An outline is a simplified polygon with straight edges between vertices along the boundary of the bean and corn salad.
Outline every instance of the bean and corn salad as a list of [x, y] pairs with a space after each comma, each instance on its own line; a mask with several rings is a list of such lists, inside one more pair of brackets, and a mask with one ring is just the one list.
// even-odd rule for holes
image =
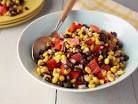
[[30, 9], [26, 6], [25, 5], [25, 0], [0, 0], [0, 16], [15, 16], [24, 12], [24, 11]]
[[59, 35], [56, 35], [52, 37], [50, 42], [46, 43], [46, 48], [40, 52], [40, 55], [37, 62], [37, 66], [35, 72], [45, 80], [51, 83], [62, 87], [71, 88], [80, 88], [78, 89], [87, 88], [93, 88], [115, 80], [123, 74], [125, 73], [125, 69], [127, 62], [129, 58], [124, 52], [122, 43], [117, 37], [117, 33], [115, 32], [107, 32], [94, 25], [90, 25], [90, 26], [83, 24], [75, 22], [73, 22], [66, 31], [63, 36], [65, 37], [59, 37]]

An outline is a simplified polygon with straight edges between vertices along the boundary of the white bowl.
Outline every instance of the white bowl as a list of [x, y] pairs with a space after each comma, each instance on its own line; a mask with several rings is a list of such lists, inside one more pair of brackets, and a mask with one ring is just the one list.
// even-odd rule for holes
[[63, 91], [80, 92], [96, 91], [97, 90], [103, 89], [118, 83], [126, 78], [135, 71], [138, 65], [138, 34], [135, 28], [129, 24], [129, 23], [118, 17], [114, 16], [113, 15], [97, 11], [82, 11], [78, 10], [80, 11], [72, 11], [68, 17], [60, 30], [60, 32], [64, 32], [67, 27], [74, 21], [83, 22], [81, 23], [90, 24], [94, 24], [105, 30], [110, 31], [114, 31], [118, 33], [118, 37], [124, 44], [125, 51], [128, 55], [130, 59], [129, 60], [126, 69], [126, 73], [119, 78], [113, 82], [102, 85], [95, 88], [89, 89], [72, 89], [60, 87], [49, 83], [45, 81], [41, 78], [34, 75], [34, 70], [35, 64], [32, 59], [31, 56], [31, 47], [33, 42], [39, 37], [45, 34], [49, 34], [53, 29], [57, 21], [60, 14], [60, 12], [52, 13], [39, 18], [27, 26], [22, 33], [20, 38], [19, 38], [17, 50], [19, 60], [22, 66], [29, 74], [31, 76], [39, 82], [50, 87], [58, 89]]

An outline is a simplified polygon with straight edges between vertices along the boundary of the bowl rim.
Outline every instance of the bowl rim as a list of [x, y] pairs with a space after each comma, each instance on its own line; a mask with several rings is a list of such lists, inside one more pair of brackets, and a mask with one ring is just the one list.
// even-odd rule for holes
[[[47, 87], [56, 89], [61, 91], [74, 92], [86, 92], [97, 91], [102, 90], [117, 84], [129, 77], [133, 72], [137, 70], [138, 66], [138, 65], [131, 71], [129, 72], [131, 73], [127, 74], [122, 78], [106, 84], [102, 85], [101, 86], [101, 87], [92, 88], [82, 89], [75, 89], [62, 87], [55, 85], [51, 83], [49, 83], [45, 81], [45, 82], [37, 78], [28, 71], [23, 64], [20, 57], [19, 48], [20, 41], [24, 33], [31, 25], [36, 23], [42, 19], [51, 15], [53, 15], [61, 13], [63, 11], [57, 11], [55, 12], [49, 13], [38, 18], [33, 21], [26, 26], [20, 34], [20, 35], [17, 42], [17, 57], [21, 66], [28, 75], [30, 76], [42, 85], [46, 86], [44, 85], [48, 86]], [[120, 17], [117, 16], [109, 13], [103, 12], [96, 10], [73, 10], [70, 12], [77, 12], [92, 13], [98, 13], [108, 15], [116, 18], [121, 20], [122, 21], [123, 21], [132, 27], [136, 32], [137, 34], [137, 31], [134, 26], [131, 25], [131, 24]]]

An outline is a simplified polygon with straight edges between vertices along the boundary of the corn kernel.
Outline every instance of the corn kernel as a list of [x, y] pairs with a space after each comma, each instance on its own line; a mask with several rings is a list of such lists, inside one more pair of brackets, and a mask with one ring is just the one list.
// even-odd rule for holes
[[62, 70], [60, 68], [56, 68], [57, 73], [58, 73]]
[[99, 79], [97, 77], [93, 77], [93, 81], [97, 84], [99, 84]]
[[92, 28], [88, 28], [90, 29], [88, 30], [92, 32]]
[[52, 82], [53, 84], [57, 83], [58, 79], [59, 78], [53, 77]]
[[121, 50], [117, 50], [115, 53], [115, 56], [119, 56], [123, 53], [122, 52]]
[[45, 52], [43, 53], [43, 57], [47, 56], [48, 54], [49, 53]]
[[94, 40], [95, 42], [95, 38], [94, 37], [91, 38], [93, 42]]
[[62, 74], [59, 78], [60, 81], [64, 81], [65, 79], [63, 75]]
[[85, 71], [88, 73], [91, 73], [91, 69], [89, 67], [85, 67]]
[[100, 61], [104, 58], [102, 57], [104, 56], [100, 55], [99, 54], [98, 61]]
[[99, 34], [97, 33], [93, 33], [94, 37], [99, 38]]
[[112, 82], [113, 81], [115, 80], [115, 76], [111, 73], [112, 74], [107, 74], [107, 79]]
[[100, 82], [101, 86], [102, 85], [104, 84], [104, 80], [101, 79]]
[[112, 74], [112, 72], [111, 71], [107, 71], [107, 74]]
[[59, 68], [54, 68], [53, 73], [60, 73], [61, 68], [60, 70]]
[[72, 36], [73, 37], [75, 37], [77, 35], [73, 33]]
[[114, 57], [112, 55], [107, 55], [109, 56], [106, 58], [111, 59]]
[[110, 71], [111, 69], [111, 72], [116, 73], [117, 69], [117, 68], [118, 67], [115, 66], [111, 67]]
[[36, 69], [36, 72], [39, 76], [41, 74], [41, 70], [38, 66]]
[[89, 84], [94, 84], [94, 82], [95, 81], [91, 80], [90, 79]]
[[76, 79], [72, 79], [71, 82], [71, 83], [75, 83], [76, 81]]
[[91, 88], [95, 88], [97, 86], [94, 84], [89, 84], [88, 87]]
[[81, 29], [78, 33], [79, 37], [81, 35], [83, 31]]
[[84, 35], [83, 37], [83, 34], [80, 34], [80, 39], [83, 39]]
[[118, 70], [117, 72], [117, 76], [118, 74], [119, 76], [125, 73], [124, 72], [123, 70]]
[[44, 64], [43, 60], [39, 59], [41, 60], [38, 60], [37, 65], [39, 66]]
[[86, 30], [86, 28], [87, 27], [83, 26], [81, 28], [82, 32], [84, 30]]
[[124, 69], [125, 68], [125, 64], [121, 63], [120, 62], [120, 67]]
[[40, 67], [40, 72], [43, 73], [48, 72], [48, 68], [46, 67], [42, 67], [41, 69]]
[[110, 61], [109, 58], [106, 58], [104, 61], [105, 64], [109, 64]]
[[43, 60], [43, 62], [47, 62], [48, 60], [48, 56], [47, 54]]
[[108, 55], [114, 55], [114, 52], [112, 50], [108, 52]]
[[88, 32], [88, 36], [92, 36], [92, 33], [90, 32]]
[[82, 44], [81, 49], [83, 49], [87, 48], [87, 45], [86, 44]]
[[51, 54], [52, 52], [52, 50], [50, 49], [48, 49], [47, 53]]
[[87, 39], [88, 37], [88, 35], [85, 35], [83, 38], [83, 40]]
[[90, 51], [89, 50], [89, 48], [87, 47], [83, 49], [83, 53]]
[[100, 45], [101, 43], [99, 39], [96, 39], [95, 44]]
[[106, 70], [102, 70], [102, 75], [104, 78], [107, 74], [107, 71]]
[[58, 74], [60, 73], [53, 73], [53, 76], [57, 78], [58, 79], [60, 75]]
[[65, 75], [69, 74], [70, 70], [68, 69], [64, 69], [64, 73]]
[[54, 56], [54, 60], [55, 59], [57, 63], [61, 60], [61, 55], [57, 54], [59, 55]]
[[119, 63], [120, 62], [120, 58], [116, 58], [116, 62]]
[[75, 47], [74, 49], [73, 47], [72, 52], [75, 53], [76, 51]]
[[81, 30], [79, 29], [75, 30], [78, 32]]
[[119, 41], [115, 38], [113, 38], [113, 42], [117, 43], [115, 42]]
[[62, 55], [64, 53], [62, 52], [57, 52], [56, 51], [55, 56], [58, 55]]
[[84, 77], [85, 81], [89, 82], [91, 79], [89, 76], [90, 75], [85, 75]]
[[94, 49], [94, 45], [91, 45], [90, 48], [92, 52]]
[[62, 63], [66, 63], [66, 59], [65, 55], [62, 55], [61, 57], [61, 61]]
[[90, 81], [94, 76], [93, 75], [93, 74], [89, 74]]

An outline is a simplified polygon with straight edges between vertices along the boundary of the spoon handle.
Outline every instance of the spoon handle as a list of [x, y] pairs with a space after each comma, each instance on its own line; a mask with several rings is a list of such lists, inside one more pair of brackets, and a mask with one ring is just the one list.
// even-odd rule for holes
[[63, 23], [66, 18], [68, 14], [72, 9], [72, 8], [74, 5], [76, 1], [77, 0], [67, 0], [67, 2], [65, 6], [64, 7], [64, 8], [60, 19]]
[[76, 1], [77, 0], [67, 0], [67, 2], [64, 8], [60, 18], [54, 30], [57, 31], [58, 31], [61, 26], [66, 18], [68, 14], [72, 9], [72, 8], [74, 5]]

